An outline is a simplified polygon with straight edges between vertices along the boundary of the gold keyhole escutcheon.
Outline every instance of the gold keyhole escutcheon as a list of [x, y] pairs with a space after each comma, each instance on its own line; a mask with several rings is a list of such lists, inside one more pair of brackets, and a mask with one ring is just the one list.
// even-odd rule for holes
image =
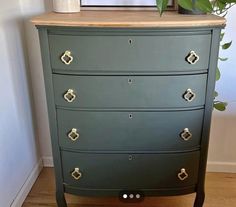
[[186, 141], [190, 140], [192, 138], [192, 134], [188, 128], [185, 128], [181, 133], [180, 135], [183, 140]]
[[64, 94], [64, 98], [67, 102], [71, 103], [76, 99], [76, 95], [73, 89], [68, 89], [66, 93]]
[[178, 172], [178, 178], [182, 181], [186, 180], [188, 177], [189, 176], [188, 173], [187, 173], [185, 168], [182, 168], [180, 172], [179, 174]]
[[75, 168], [71, 174], [71, 175], [75, 180], [79, 180], [82, 176], [82, 173], [81, 173], [79, 168]]
[[68, 136], [72, 141], [76, 141], [79, 137], [80, 136], [79, 133], [78, 133], [76, 128], [72, 128], [70, 132], [69, 131]]
[[196, 64], [200, 59], [200, 58], [196, 53], [195, 51], [190, 51], [190, 52], [186, 58], [187, 62], [192, 65]]

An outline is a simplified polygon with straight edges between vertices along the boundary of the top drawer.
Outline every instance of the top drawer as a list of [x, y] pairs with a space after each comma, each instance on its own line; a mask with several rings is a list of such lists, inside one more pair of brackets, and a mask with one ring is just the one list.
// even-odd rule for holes
[[[183, 72], [181, 73], [205, 70], [208, 68], [209, 57], [211, 38], [211, 34], [188, 34], [172, 32], [158, 35], [145, 35], [137, 33], [136, 35], [120, 35], [117, 33], [104, 35], [93, 35], [92, 33], [86, 36], [78, 33], [78, 35], [59, 35], [53, 34], [49, 35], [49, 41], [52, 67], [55, 72], [68, 73], [107, 72], [138, 72], [145, 73], [150, 72]], [[65, 62], [62, 61], [63, 53]], [[191, 51], [194, 52], [191, 57]]]

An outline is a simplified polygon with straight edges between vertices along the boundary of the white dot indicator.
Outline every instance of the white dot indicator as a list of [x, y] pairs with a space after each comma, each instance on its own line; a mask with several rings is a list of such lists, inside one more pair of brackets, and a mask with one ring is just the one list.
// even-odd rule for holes
[[126, 199], [128, 197], [127, 194], [123, 194], [123, 198]]
[[136, 198], [139, 199], [141, 197], [140, 194], [136, 194]]
[[129, 197], [129, 198], [133, 199], [131, 198], [134, 198], [134, 195], [132, 194], [130, 194]]

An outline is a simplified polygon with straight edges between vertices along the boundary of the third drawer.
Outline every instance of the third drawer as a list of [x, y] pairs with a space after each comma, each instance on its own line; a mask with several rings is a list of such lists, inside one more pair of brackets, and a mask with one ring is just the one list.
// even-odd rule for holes
[[86, 151], [92, 150], [105, 151], [103, 150], [132, 151], [175, 151], [192, 150], [196, 149], [200, 146], [202, 126], [203, 116], [203, 110], [184, 111], [148, 112], [127, 112], [95, 111], [83, 111], [67, 110], [57, 109], [59, 141], [61, 147], [70, 149]]

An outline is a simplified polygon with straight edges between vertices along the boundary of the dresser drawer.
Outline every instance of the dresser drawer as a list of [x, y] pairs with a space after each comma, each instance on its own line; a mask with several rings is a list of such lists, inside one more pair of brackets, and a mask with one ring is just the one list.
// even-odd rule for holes
[[[93, 36], [93, 32], [89, 35], [85, 36], [78, 34], [77, 36], [69, 35], [49, 35], [49, 44], [50, 48], [51, 64], [54, 71], [73, 72], [146, 72], [155, 72], [159, 71], [164, 72], [183, 72], [200, 70], [204, 70], [208, 69], [209, 56], [211, 40], [211, 35], [210, 33], [195, 35], [191, 34], [175, 33], [174, 32], [157, 35], [150, 34], [146, 36], [138, 33], [134, 35], [123, 36], [115, 33], [103, 36], [101, 35]], [[192, 50], [198, 55], [192, 58], [199, 56], [199, 60], [190, 64], [187, 60]], [[64, 54], [65, 63], [61, 59]]]
[[149, 189], [172, 188], [185, 187], [197, 184], [199, 157], [199, 152], [172, 154], [91, 154], [70, 152], [62, 151], [62, 161], [64, 182], [69, 185], [80, 188], [103, 189], [127, 189]]
[[142, 108], [146, 107], [153, 108], [186, 107], [204, 106], [207, 75], [203, 74], [201, 75], [169, 76], [111, 76], [80, 76], [58, 75], [54, 75], [53, 78], [55, 94], [55, 99], [56, 105], [68, 107], [91, 108]]
[[59, 136], [59, 140], [61, 148], [67, 148], [79, 150], [105, 150], [110, 151], [114, 150], [121, 151], [173, 151], [190, 150], [198, 148], [200, 143], [203, 115], [203, 110], [168, 112], [126, 112], [88, 111], [57, 110], [57, 111]]

